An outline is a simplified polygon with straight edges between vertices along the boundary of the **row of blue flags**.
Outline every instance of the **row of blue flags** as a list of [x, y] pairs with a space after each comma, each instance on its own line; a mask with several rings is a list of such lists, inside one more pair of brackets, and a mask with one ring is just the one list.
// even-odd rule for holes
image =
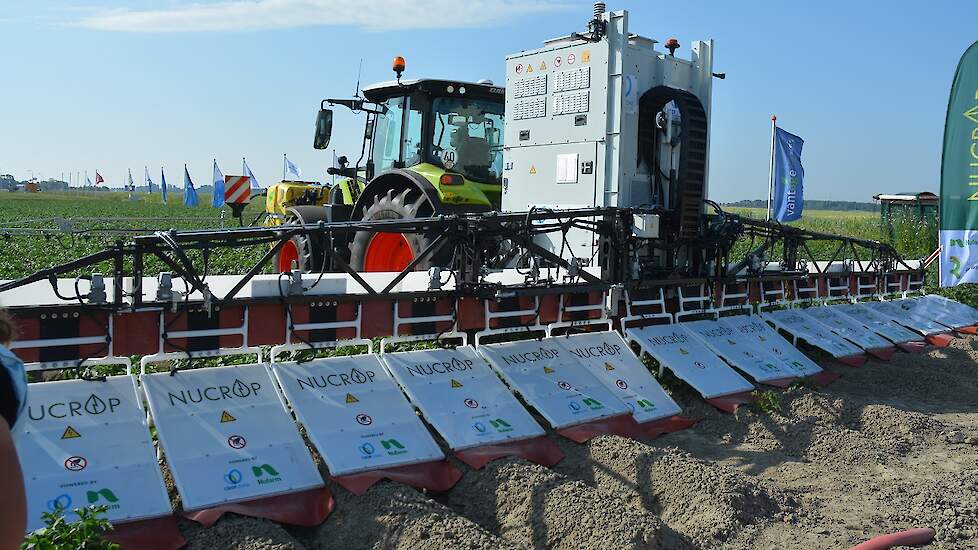
[[[211, 207], [218, 208], [224, 205], [225, 185], [224, 176], [215, 159], [213, 163], [213, 170], [212, 181], [214, 189]], [[187, 165], [185, 163], [184, 172], [183, 205], [189, 207], [195, 207], [199, 205], [199, 199]], [[253, 190], [261, 189], [258, 181], [243, 157], [242, 162], [242, 174], [251, 178]], [[161, 168], [160, 190], [163, 204], [167, 204], [168, 196], [168, 189], [163, 168]], [[149, 171], [148, 167], [144, 167], [144, 181], [150, 194], [154, 193], [156, 188]], [[301, 176], [301, 170], [293, 163], [286, 158], [289, 167], [287, 171], [297, 177]], [[133, 190], [134, 186], [130, 172], [127, 188]]]

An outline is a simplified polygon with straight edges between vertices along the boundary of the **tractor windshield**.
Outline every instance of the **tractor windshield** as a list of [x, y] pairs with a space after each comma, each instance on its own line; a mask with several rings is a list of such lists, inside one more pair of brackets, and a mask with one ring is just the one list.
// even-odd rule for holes
[[441, 97], [433, 101], [434, 132], [428, 157], [432, 163], [460, 174], [469, 179], [484, 183], [501, 183], [503, 163], [502, 144], [504, 117], [504, 106], [501, 102], [487, 100]]

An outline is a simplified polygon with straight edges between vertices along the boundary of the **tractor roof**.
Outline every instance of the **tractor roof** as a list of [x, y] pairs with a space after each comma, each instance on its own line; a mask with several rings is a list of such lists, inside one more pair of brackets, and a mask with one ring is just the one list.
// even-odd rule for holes
[[[371, 101], [381, 101], [391, 97], [407, 95], [415, 91], [419, 91], [435, 95], [456, 95], [461, 88], [465, 88], [465, 96], [496, 99], [502, 101], [504, 97], [504, 88], [490, 83], [476, 83], [461, 81], [455, 81], [435, 79], [402, 79], [399, 83], [395, 81], [380, 82], [368, 86], [362, 89], [364, 97]], [[450, 86], [453, 91], [448, 91]]]

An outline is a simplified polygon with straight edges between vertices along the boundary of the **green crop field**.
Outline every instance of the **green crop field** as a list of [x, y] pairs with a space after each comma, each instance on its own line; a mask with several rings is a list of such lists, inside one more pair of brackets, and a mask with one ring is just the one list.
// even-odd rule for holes
[[[0, 193], [0, 279], [13, 279], [99, 251], [126, 237], [67, 233], [45, 236], [10, 235], [4, 228], [21, 227], [56, 228], [59, 218], [71, 221], [75, 229], [132, 228], [148, 233], [157, 230], [233, 227], [239, 225], [228, 209], [210, 208], [210, 195], [200, 194], [200, 207], [188, 209], [182, 205], [182, 194], [172, 194], [169, 205], [162, 205], [159, 194], [141, 195], [137, 201], [130, 201], [124, 192], [79, 193]], [[828, 211], [808, 210], [801, 221], [790, 224], [816, 231], [874, 240], [885, 240], [878, 214], [864, 211]], [[933, 249], [935, 229], [912, 223], [898, 223], [893, 239], [897, 250], [907, 258], [923, 258]], [[208, 263], [208, 274], [242, 273], [260, 257], [265, 248], [253, 246], [212, 253]], [[260, 198], [249, 205], [244, 216], [245, 223], [251, 223], [262, 210], [263, 204]], [[764, 209], [728, 208], [731, 213], [763, 219]], [[731, 260], [735, 260], [747, 253], [755, 243], [744, 240], [734, 247]], [[812, 249], [819, 259], [827, 259], [834, 251], [834, 245], [826, 244]], [[147, 261], [147, 273], [169, 270], [159, 262]], [[99, 268], [105, 275], [111, 272], [110, 266], [104, 265]], [[770, 259], [777, 259], [779, 252], [776, 248]]]
[[[74, 228], [82, 230], [132, 228], [148, 233], [158, 230], [215, 228], [238, 226], [238, 220], [231, 217], [230, 208], [217, 209], [210, 207], [211, 195], [200, 194], [200, 207], [187, 208], [182, 205], [182, 195], [174, 194], [169, 197], [169, 204], [164, 206], [159, 195], [140, 195], [138, 201], [129, 201], [125, 193], [115, 192], [79, 193], [0, 193], [0, 279], [11, 279], [25, 276], [42, 269], [93, 253], [112, 245], [120, 237], [77, 233], [73, 235], [66, 233], [47, 236], [29, 235], [13, 235], [3, 229], [17, 227], [58, 228], [58, 218], [72, 221]], [[261, 256], [263, 249], [245, 248], [215, 255], [208, 262], [212, 274], [242, 272]], [[263, 203], [259, 198], [245, 210], [244, 221], [249, 224], [262, 211]], [[147, 263], [147, 272], [164, 270], [163, 264]], [[112, 272], [106, 264], [101, 271], [105, 274]]]

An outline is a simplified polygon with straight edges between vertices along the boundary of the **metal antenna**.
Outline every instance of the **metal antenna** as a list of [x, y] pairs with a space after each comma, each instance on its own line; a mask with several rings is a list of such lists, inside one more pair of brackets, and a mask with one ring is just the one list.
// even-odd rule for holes
[[360, 97], [360, 92], [359, 94], [361, 78], [362, 70], [362, 63], [363, 59], [361, 56], [359, 63], [357, 81], [356, 85], [356, 89], [354, 97]]

